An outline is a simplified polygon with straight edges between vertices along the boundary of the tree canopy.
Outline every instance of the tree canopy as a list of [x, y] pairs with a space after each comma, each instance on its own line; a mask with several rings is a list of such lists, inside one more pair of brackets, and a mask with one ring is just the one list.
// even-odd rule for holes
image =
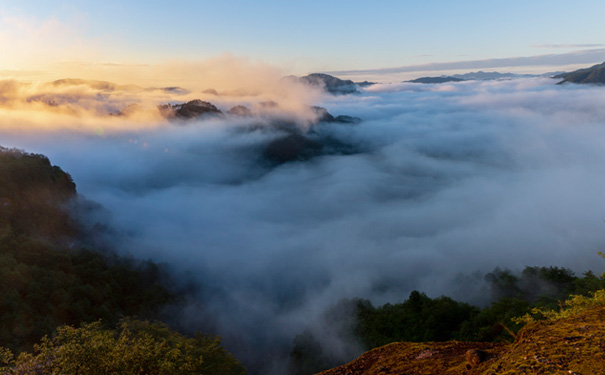
[[220, 341], [217, 337], [199, 334], [192, 338], [184, 336], [169, 329], [165, 324], [129, 319], [123, 319], [115, 330], [104, 328], [100, 321], [85, 324], [78, 328], [67, 326], [59, 327], [52, 338], [45, 336], [40, 343], [35, 345], [33, 353], [21, 353], [15, 360], [7, 349], [0, 350], [0, 359], [4, 362], [3, 375], [14, 375], [60, 374], [65, 375], [136, 375], [143, 374], [166, 375], [243, 375], [246, 371], [235, 358], [220, 346]]

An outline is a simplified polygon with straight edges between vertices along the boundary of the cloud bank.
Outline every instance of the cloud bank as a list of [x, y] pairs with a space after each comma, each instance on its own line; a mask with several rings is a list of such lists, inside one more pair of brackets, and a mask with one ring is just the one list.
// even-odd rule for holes
[[[120, 132], [165, 126], [167, 122], [158, 109], [159, 105], [182, 103], [195, 99], [209, 100], [225, 112], [237, 105], [244, 105], [254, 112], [277, 116], [283, 116], [311, 121], [315, 115], [310, 109], [308, 103], [317, 103], [324, 95], [320, 89], [308, 86], [297, 81], [284, 79], [280, 71], [266, 64], [228, 55], [197, 62], [177, 62], [144, 67], [130, 66], [112, 67], [109, 77], [123, 83], [129, 76], [136, 84], [125, 84], [78, 78], [65, 78], [52, 81], [23, 81], [12, 79], [0, 80], [0, 129], [24, 132], [56, 131], [61, 130], [100, 134]], [[151, 79], [156, 76], [169, 78]]]
[[336, 71], [328, 72], [329, 74], [349, 76], [386, 76], [412, 72], [450, 71], [459, 70], [494, 69], [526, 67], [559, 67], [577, 64], [593, 64], [605, 60], [605, 48], [596, 48], [594, 49], [587, 49], [559, 54], [547, 54], [531, 56], [477, 60], [456, 61], [405, 66], [375, 69]]
[[[122, 231], [115, 246], [135, 256], [169, 262], [178, 270], [193, 277], [200, 286], [196, 300], [178, 316], [183, 326], [211, 327], [221, 334], [228, 348], [254, 368], [253, 373], [284, 373], [282, 361], [295, 335], [313, 326], [324, 310], [342, 298], [363, 297], [378, 303], [403, 301], [414, 288], [434, 297], [442, 294], [479, 302], [484, 297], [473, 295], [476, 285], [452, 283], [459, 275], [491, 270], [497, 266], [519, 269], [527, 265], [559, 265], [580, 272], [590, 269], [600, 273], [605, 269], [596, 254], [605, 244], [605, 200], [605, 175], [601, 172], [605, 161], [605, 88], [588, 86], [558, 86], [548, 78], [430, 85], [415, 84], [373, 85], [360, 95], [314, 97], [316, 102], [332, 112], [360, 117], [365, 121], [357, 125], [330, 124], [308, 130], [328, 132], [331, 138], [357, 147], [356, 154], [320, 156], [307, 161], [274, 165], [263, 159], [261, 148], [281, 132], [255, 116], [237, 120], [229, 117], [179, 124], [141, 127], [124, 120], [120, 131], [102, 133], [46, 129], [43, 137], [15, 131], [13, 127], [0, 127], [3, 144], [49, 155], [51, 161], [71, 173], [81, 194], [102, 204], [112, 214], [112, 224]], [[88, 118], [91, 128], [99, 118]], [[45, 119], [33, 118], [31, 127]]]

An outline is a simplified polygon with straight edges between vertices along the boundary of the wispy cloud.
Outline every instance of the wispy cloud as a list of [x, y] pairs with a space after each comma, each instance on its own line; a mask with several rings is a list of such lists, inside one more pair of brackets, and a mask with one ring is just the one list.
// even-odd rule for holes
[[[97, 134], [101, 128], [105, 133], [130, 131], [161, 126], [166, 122], [158, 110], [158, 105], [199, 99], [211, 101], [224, 112], [236, 105], [255, 106], [263, 102], [273, 102], [278, 105], [270, 113], [291, 116], [303, 122], [313, 119], [316, 115], [309, 106], [315, 104], [323, 95], [321, 90], [292, 80], [284, 80], [282, 70], [270, 65], [228, 55], [224, 55], [217, 58], [194, 62], [175, 62], [153, 65], [68, 62], [54, 64], [58, 72], [77, 75], [56, 81], [15, 79], [24, 76], [37, 76], [37, 71], [0, 70], [0, 76], [3, 72], [11, 79], [0, 79], [0, 130], [17, 129], [23, 132], [36, 132], [58, 129]], [[95, 73], [105, 72], [114, 82], [84, 79], [77, 73], [83, 69]], [[128, 77], [132, 78], [134, 84], [120, 84], [115, 82], [127, 82]], [[166, 87], [178, 87], [182, 90], [165, 90]]]
[[465, 69], [491, 69], [507, 67], [557, 66], [561, 66], [575, 64], [589, 64], [597, 62], [601, 62], [605, 60], [605, 48], [600, 48], [575, 51], [561, 54], [546, 54], [534, 56], [476, 60], [469, 60], [404, 66], [385, 68], [361, 70], [354, 70], [332, 71], [327, 73], [338, 75], [386, 75], [410, 72], [429, 71], [439, 71]]
[[39, 67], [50, 62], [68, 59], [90, 59], [98, 56], [99, 45], [97, 40], [83, 38], [83, 25], [73, 20], [64, 20], [56, 17], [38, 18], [8, 13], [0, 9], [0, 44], [3, 54], [0, 69], [7, 69]]
[[536, 45], [532, 45], [533, 48], [554, 49], [560, 49], [581, 48], [600, 48], [605, 47], [605, 44], [538, 44]]

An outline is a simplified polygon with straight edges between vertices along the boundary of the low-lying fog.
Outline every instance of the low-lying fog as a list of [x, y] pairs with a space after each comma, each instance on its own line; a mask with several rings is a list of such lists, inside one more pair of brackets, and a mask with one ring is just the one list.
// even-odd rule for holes
[[[247, 363], [287, 354], [294, 336], [310, 325], [329, 306], [346, 297], [366, 297], [375, 303], [402, 302], [414, 288], [435, 297], [443, 294], [474, 303], [488, 302], [480, 280], [459, 276], [506, 267], [518, 270], [527, 265], [568, 267], [579, 273], [590, 269], [602, 273], [605, 263], [596, 253], [605, 248], [605, 87], [560, 85], [549, 79], [519, 79], [506, 81], [478, 81], [436, 85], [409, 84], [381, 84], [368, 87], [360, 94], [335, 96], [315, 93], [304, 95], [304, 105], [321, 105], [334, 115], [345, 114], [363, 119], [360, 124], [324, 123], [310, 127], [308, 118], [296, 122], [304, 135], [311, 130], [319, 143], [329, 140], [337, 145], [331, 152], [318, 152], [305, 160], [277, 163], [265, 157], [267, 144], [285, 134], [272, 126], [271, 116], [205, 118], [186, 122], [171, 122], [153, 116], [121, 119], [56, 113], [48, 118], [5, 103], [0, 145], [44, 154], [73, 176], [80, 194], [103, 205], [117, 233], [114, 246], [121, 252], [165, 262], [200, 285], [198, 296], [178, 317], [182, 325], [217, 329], [229, 349]], [[92, 93], [92, 99], [116, 106], [130, 95]], [[238, 99], [203, 97], [226, 112]], [[180, 101], [159, 91], [156, 96], [145, 94], [151, 104]], [[301, 108], [292, 106], [288, 116], [298, 116]], [[244, 104], [253, 107], [254, 98], [246, 97]]]

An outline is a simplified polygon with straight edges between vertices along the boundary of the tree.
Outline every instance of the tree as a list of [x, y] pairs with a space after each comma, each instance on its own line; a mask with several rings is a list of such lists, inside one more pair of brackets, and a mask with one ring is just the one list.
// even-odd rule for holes
[[[220, 340], [212, 336], [198, 335], [192, 339], [169, 329], [165, 324], [129, 319], [124, 319], [119, 325], [117, 330], [104, 329], [100, 321], [83, 325], [79, 328], [65, 326], [58, 328], [53, 338], [44, 337], [40, 343], [34, 346], [34, 353], [21, 353], [14, 362], [14, 366], [4, 368], [3, 375], [32, 375], [51, 374], [74, 375], [119, 375], [151, 374], [158, 375], [243, 375], [246, 371], [233, 356], [220, 346]], [[11, 354], [4, 350], [0, 354], [0, 359], [6, 364], [12, 364]]]

